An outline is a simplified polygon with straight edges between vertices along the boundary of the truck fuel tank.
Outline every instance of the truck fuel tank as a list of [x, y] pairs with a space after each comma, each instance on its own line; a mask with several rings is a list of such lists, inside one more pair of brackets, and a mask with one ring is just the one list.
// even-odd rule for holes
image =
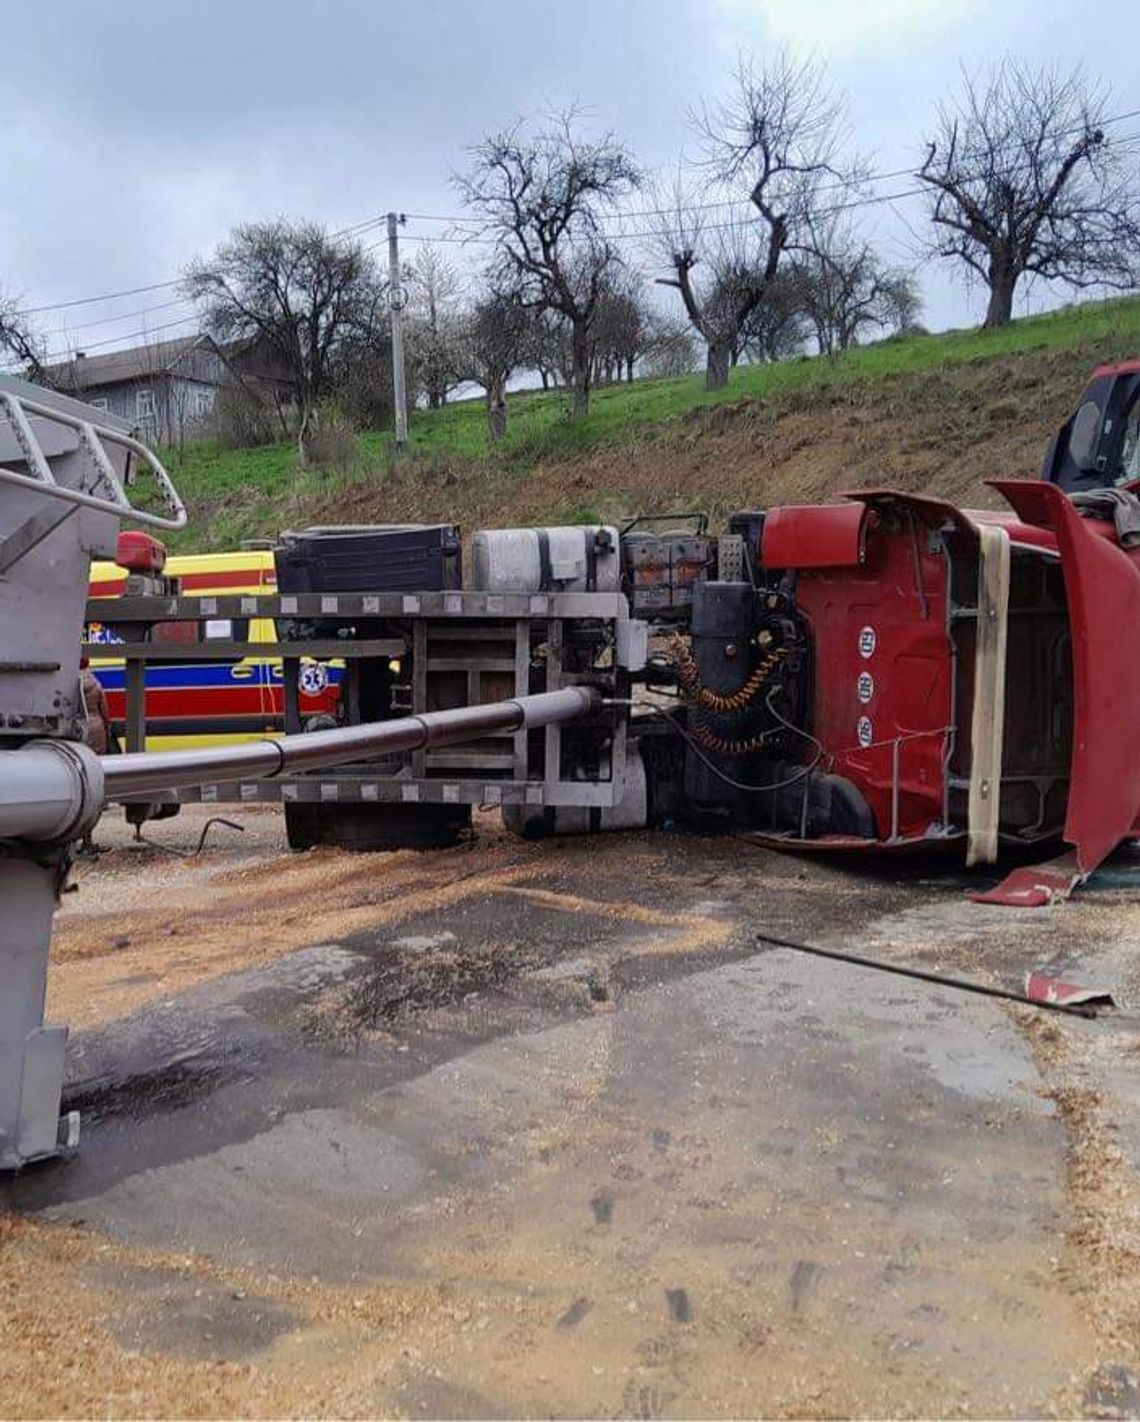
[[618, 592], [621, 578], [618, 530], [611, 525], [586, 525], [480, 530], [472, 538], [472, 586], [479, 591], [532, 593], [545, 592]]

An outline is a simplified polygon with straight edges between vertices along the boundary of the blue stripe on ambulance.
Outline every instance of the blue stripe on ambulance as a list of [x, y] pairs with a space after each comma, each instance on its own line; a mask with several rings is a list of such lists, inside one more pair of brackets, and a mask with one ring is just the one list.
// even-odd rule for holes
[[[146, 685], [148, 689], [199, 689], [228, 686], [237, 681], [248, 685], [249, 675], [235, 676], [235, 663], [218, 663], [200, 663], [164, 666], [151, 664], [146, 668]], [[126, 683], [126, 667], [108, 667], [98, 666], [92, 668], [105, 691], [124, 691]], [[341, 681], [344, 669], [324, 664], [328, 683], [335, 685]], [[277, 667], [271, 666], [271, 672], [279, 674]], [[245, 664], [240, 670], [247, 672], [249, 664]]]

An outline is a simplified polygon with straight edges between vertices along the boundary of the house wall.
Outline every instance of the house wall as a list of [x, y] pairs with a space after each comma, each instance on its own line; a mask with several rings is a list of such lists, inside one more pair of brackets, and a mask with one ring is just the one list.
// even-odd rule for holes
[[103, 409], [136, 425], [145, 437], [167, 444], [176, 442], [180, 435], [199, 432], [212, 417], [218, 393], [217, 384], [173, 374], [159, 373], [79, 392], [79, 397], [98, 409]]
[[[206, 341], [183, 351], [170, 365], [161, 368], [158, 363], [169, 353], [162, 347], [125, 352], [115, 373], [122, 378], [84, 385], [84, 358], [75, 358], [66, 369], [67, 388], [79, 398], [138, 427], [143, 437], [160, 444], [172, 444], [187, 436], [200, 435], [213, 417], [220, 391], [235, 383], [280, 407], [289, 403], [293, 383], [285, 379], [278, 366], [253, 347], [230, 353], [230, 365], [211, 342]], [[93, 359], [90, 376], [97, 377], [96, 363], [106, 366], [99, 357]]]

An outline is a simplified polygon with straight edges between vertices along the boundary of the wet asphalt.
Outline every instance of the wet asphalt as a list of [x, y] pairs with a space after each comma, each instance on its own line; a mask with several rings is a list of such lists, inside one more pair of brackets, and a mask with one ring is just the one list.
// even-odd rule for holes
[[[1028, 1044], [1001, 1005], [762, 946], [755, 930], [937, 962], [940, 937], [978, 951], [1012, 985], [1044, 952], [1018, 913], [968, 904], [961, 876], [802, 863], [736, 840], [631, 837], [561, 848], [519, 884], [338, 940], [322, 939], [252, 970], [223, 975], [72, 1038], [65, 1103], [85, 1119], [79, 1154], [6, 1183], [2, 1203], [40, 1218], [81, 1222], [114, 1240], [348, 1289], [414, 1279], [485, 1319], [476, 1334], [433, 1313], [359, 1350], [362, 1395], [378, 1408], [433, 1415], [680, 1415], [809, 1410], [1009, 1413], [1045, 1410], [1091, 1367], [1089, 1324], [1056, 1273], [1066, 1218], [1064, 1124], [1043, 1092]], [[118, 1271], [122, 1344], [181, 1357], [231, 1357], [272, 1370], [308, 1325], [265, 1299], [186, 1294], [171, 1275]]]

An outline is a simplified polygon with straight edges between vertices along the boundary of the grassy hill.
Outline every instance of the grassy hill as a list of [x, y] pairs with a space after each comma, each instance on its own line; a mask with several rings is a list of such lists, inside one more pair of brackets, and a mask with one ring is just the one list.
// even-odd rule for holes
[[412, 415], [409, 450], [397, 456], [386, 433], [365, 433], [341, 457], [338, 468], [300, 468], [292, 444], [229, 452], [209, 442], [192, 445], [171, 466], [191, 511], [190, 528], [170, 541], [173, 548], [202, 550], [235, 546], [238, 541], [313, 522], [457, 521], [467, 528], [488, 524], [580, 521], [703, 506], [716, 516], [734, 508], [831, 497], [843, 489], [885, 483], [981, 505], [992, 501], [985, 478], [1035, 474], [1049, 433], [1073, 407], [1088, 371], [1102, 361], [1140, 354], [1140, 298], [1075, 306], [989, 334], [975, 331], [896, 338], [849, 352], [834, 361], [807, 358], [735, 370], [727, 390], [709, 394], [698, 376], [597, 389], [587, 421], [570, 422], [561, 392], [512, 395], [509, 433], [499, 447], [488, 448], [482, 404], [474, 400]]

